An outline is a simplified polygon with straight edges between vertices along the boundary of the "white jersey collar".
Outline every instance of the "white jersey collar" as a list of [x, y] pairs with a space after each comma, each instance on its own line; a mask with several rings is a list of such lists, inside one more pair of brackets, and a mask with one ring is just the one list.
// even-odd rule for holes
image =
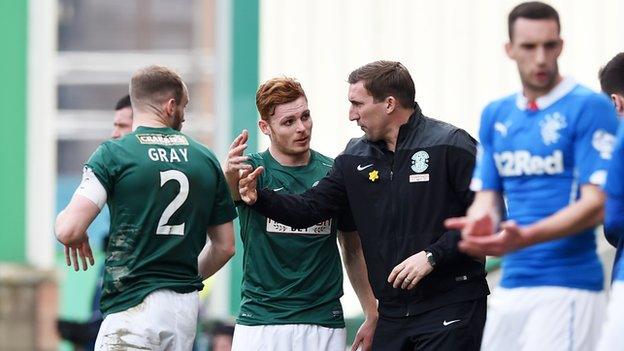
[[[536, 99], [536, 103], [539, 110], [542, 110], [547, 108], [569, 93], [576, 87], [577, 83], [573, 78], [569, 77], [564, 77], [564, 79], [559, 83], [547, 94]], [[523, 93], [519, 92], [516, 96], [516, 103], [517, 107], [521, 110], [525, 110], [527, 107], [527, 100]]]

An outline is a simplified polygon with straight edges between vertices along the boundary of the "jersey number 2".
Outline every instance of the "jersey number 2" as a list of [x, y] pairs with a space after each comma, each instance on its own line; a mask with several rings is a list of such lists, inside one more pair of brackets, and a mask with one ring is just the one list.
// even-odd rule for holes
[[173, 225], [168, 225], [167, 223], [176, 210], [180, 208], [187, 198], [189, 190], [189, 184], [188, 179], [185, 174], [180, 171], [174, 170], [170, 170], [166, 171], [160, 172], [160, 185], [161, 187], [169, 181], [172, 180], [179, 182], [180, 188], [179, 193], [168, 205], [163, 212], [158, 223], [156, 234], [163, 235], [184, 235], [185, 223]]

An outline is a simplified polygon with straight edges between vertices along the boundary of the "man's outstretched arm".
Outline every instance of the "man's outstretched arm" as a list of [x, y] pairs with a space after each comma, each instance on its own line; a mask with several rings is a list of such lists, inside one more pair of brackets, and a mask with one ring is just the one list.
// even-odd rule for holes
[[581, 187], [581, 196], [579, 200], [551, 215], [526, 227], [520, 227], [513, 221], [508, 221], [501, 224], [502, 231], [496, 235], [465, 235], [460, 243], [460, 250], [473, 255], [490, 255], [499, 256], [535, 244], [568, 236], [598, 224], [603, 219], [604, 205], [604, 193], [597, 185], [587, 184]]
[[337, 215], [348, 208], [347, 196], [342, 177], [335, 165], [330, 174], [320, 180], [317, 186], [311, 188], [302, 194], [296, 195], [279, 194], [269, 189], [257, 189], [257, 179], [264, 171], [264, 167], [258, 167], [252, 173], [245, 171], [239, 183], [239, 191], [242, 200], [254, 210], [266, 217], [295, 228], [306, 228]]

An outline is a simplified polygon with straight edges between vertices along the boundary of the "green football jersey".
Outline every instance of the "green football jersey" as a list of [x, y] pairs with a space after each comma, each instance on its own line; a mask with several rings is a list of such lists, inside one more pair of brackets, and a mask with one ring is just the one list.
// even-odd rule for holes
[[[311, 324], [334, 328], [344, 327], [342, 308], [339, 300], [342, 295], [342, 267], [337, 245], [335, 220], [329, 220], [305, 229], [292, 228], [269, 219], [255, 212], [240, 201], [238, 207], [240, 217], [241, 235], [244, 249], [243, 258], [243, 275], [241, 309], [236, 322], [243, 325]], [[329, 172], [333, 163], [332, 159], [312, 151], [308, 165], [297, 167], [282, 166], [267, 152], [249, 155], [252, 167], [265, 166], [265, 171], [258, 180], [258, 188], [269, 188], [282, 193], [299, 194], [312, 187]]]
[[107, 204], [110, 210], [110, 240], [106, 249], [105, 270], [101, 305], [102, 313], [112, 313], [125, 310], [141, 303], [148, 294], [159, 289], [169, 289], [183, 294], [202, 289], [202, 279], [198, 272], [197, 258], [207, 239], [207, 227], [226, 223], [236, 218], [236, 210], [217, 159], [207, 148], [180, 132], [169, 128], [154, 128], [141, 127], [119, 140], [109, 140], [100, 145], [85, 165], [92, 170], [107, 192]]

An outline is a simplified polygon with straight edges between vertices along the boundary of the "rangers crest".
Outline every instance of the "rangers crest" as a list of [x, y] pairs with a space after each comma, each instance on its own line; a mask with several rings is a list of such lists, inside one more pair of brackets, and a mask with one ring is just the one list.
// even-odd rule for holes
[[560, 138], [560, 130], [565, 128], [567, 125], [565, 116], [557, 112], [546, 115], [542, 121], [540, 121], [541, 133], [542, 138], [545, 145], [555, 144]]
[[614, 135], [602, 129], [594, 131], [592, 138], [592, 146], [600, 153], [600, 157], [604, 159], [610, 159], [615, 145], [616, 139]]

